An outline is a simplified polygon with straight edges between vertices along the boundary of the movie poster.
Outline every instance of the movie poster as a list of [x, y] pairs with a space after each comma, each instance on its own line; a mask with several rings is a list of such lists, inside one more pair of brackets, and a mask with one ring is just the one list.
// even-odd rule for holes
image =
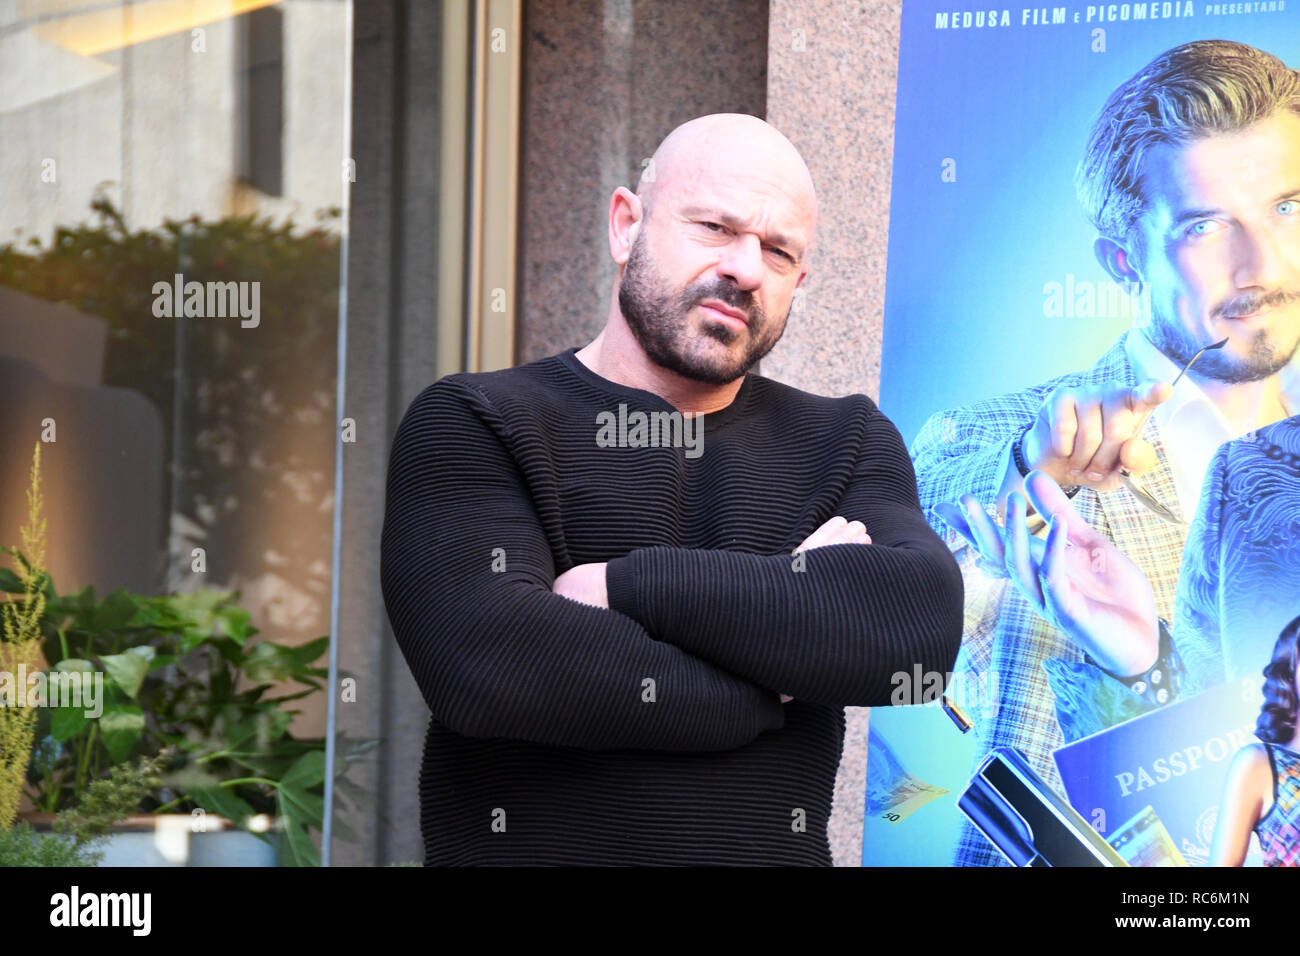
[[[1295, 650], [1300, 624], [1300, 109], [1291, 71], [1300, 66], [1300, 10], [1283, 2], [1153, 2], [1012, 7], [906, 0], [902, 18], [880, 403], [911, 448], [922, 505], [962, 566], [966, 593], [964, 647], [951, 675], [897, 674], [898, 707], [872, 710], [863, 859], [865, 865], [1042, 865], [1065, 845], [1112, 865], [1205, 865], [1234, 854], [1247, 866], [1294, 861], [1300, 844], [1300, 761], [1295, 724]], [[1053, 477], [1016, 493], [1036, 461]], [[1044, 525], [1063, 499], [1072, 517]], [[1078, 520], [1093, 532], [1078, 538], [1061, 530]], [[943, 677], [950, 707], [935, 699]]]

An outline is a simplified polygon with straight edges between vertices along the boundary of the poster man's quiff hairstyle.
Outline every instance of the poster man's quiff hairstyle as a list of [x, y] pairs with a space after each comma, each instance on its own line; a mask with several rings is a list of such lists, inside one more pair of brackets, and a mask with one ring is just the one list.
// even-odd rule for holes
[[1208, 135], [1239, 131], [1283, 108], [1300, 115], [1300, 71], [1288, 68], [1279, 58], [1247, 45], [1222, 39], [1190, 42], [1162, 53], [1113, 92], [1093, 125], [1075, 179], [1076, 192], [1085, 213], [1099, 233], [1129, 248], [1135, 223], [1147, 207], [1141, 178], [1145, 153], [1156, 145], [1185, 145]]

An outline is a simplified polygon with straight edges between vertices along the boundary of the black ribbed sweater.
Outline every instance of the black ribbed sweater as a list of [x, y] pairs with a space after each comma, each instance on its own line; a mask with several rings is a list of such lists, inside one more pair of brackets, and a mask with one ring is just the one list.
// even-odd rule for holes
[[[654, 393], [611, 383], [590, 370], [570, 351], [509, 370], [448, 376], [422, 391], [399, 424], [391, 452], [381, 554], [382, 591], [395, 637], [432, 713], [419, 777], [425, 864], [831, 864], [826, 829], [844, 733], [844, 705], [888, 705], [896, 672], [950, 671], [962, 633], [963, 590], [958, 566], [921, 514], [911, 462], [897, 430], [865, 395], [828, 399], [748, 374], [731, 406], [704, 416], [702, 454], [672, 447], [599, 446], [600, 413], [675, 411]], [[605, 562], [610, 610], [580, 604], [550, 591], [559, 573], [588, 562]], [[872, 545], [836, 545], [790, 554], [815, 529], [836, 514], [865, 523]]]

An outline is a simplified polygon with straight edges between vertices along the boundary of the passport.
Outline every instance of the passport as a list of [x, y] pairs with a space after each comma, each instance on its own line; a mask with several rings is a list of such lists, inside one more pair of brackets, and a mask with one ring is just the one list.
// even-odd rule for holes
[[1150, 806], [1188, 865], [1206, 865], [1226, 774], [1233, 757], [1242, 746], [1257, 741], [1253, 733], [1262, 703], [1261, 678], [1243, 678], [1141, 715], [1057, 749], [1053, 755], [1071, 805], [1105, 837], [1112, 838]]

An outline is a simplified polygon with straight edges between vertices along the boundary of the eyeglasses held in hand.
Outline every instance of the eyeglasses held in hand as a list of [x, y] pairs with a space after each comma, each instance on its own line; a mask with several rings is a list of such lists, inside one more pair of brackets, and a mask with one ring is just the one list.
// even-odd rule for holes
[[[1183, 525], [1187, 523], [1178, 518], [1172, 511], [1146, 491], [1129, 470], [1121, 468], [1119, 474], [1124, 484], [1139, 501], [1160, 518], [1175, 525]], [[1205, 351], [1221, 349], [1229, 340], [1225, 338], [1218, 342], [1204, 347], [1194, 354], [1171, 383], [1175, 386]], [[1134, 435], [1140, 435], [1147, 421], [1154, 409], [1148, 409], [1135, 429]]]

